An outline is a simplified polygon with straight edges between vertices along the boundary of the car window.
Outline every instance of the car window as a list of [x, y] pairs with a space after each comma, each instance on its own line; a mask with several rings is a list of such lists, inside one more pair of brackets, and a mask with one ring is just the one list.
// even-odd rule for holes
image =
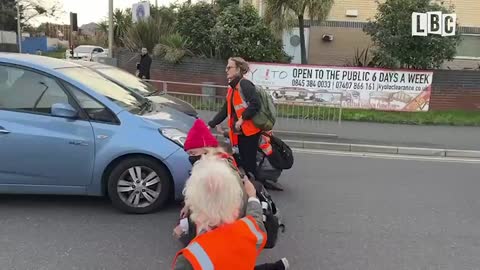
[[100, 103], [77, 88], [67, 83], [66, 86], [69, 90], [76, 98], [80, 106], [87, 114], [90, 120], [94, 121], [112, 123], [116, 123], [116, 118], [110, 110]]
[[50, 115], [52, 105], [56, 103], [69, 103], [69, 98], [58, 83], [53, 79], [41, 74], [20, 68], [5, 66], [0, 66], [0, 109], [6, 109], [45, 113]]
[[146, 101], [146, 99], [129, 91], [109, 80], [103, 77], [99, 74], [86, 68], [79, 67], [77, 68], [64, 68], [57, 70], [92, 89], [94, 91], [108, 98], [121, 107], [133, 113], [141, 113], [143, 105]]

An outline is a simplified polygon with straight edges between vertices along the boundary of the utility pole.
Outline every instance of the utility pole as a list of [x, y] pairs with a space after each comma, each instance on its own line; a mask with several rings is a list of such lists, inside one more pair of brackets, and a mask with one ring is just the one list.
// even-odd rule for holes
[[109, 0], [109, 33], [108, 42], [109, 46], [108, 57], [111, 58], [113, 57], [113, 17], [113, 0]]
[[22, 51], [22, 34], [21, 23], [20, 8], [20, 4], [18, 0], [17, 2], [17, 21], [18, 39], [18, 43], [19, 53], [23, 52]]

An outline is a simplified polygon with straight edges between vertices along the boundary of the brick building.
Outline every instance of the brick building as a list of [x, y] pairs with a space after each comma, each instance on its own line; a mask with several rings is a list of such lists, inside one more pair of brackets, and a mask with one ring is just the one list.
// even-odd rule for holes
[[[371, 43], [370, 37], [363, 32], [363, 28], [367, 21], [375, 16], [377, 9], [376, 1], [372, 0], [335, 0], [334, 4], [326, 21], [320, 25], [317, 21], [306, 21], [309, 27], [306, 31], [308, 58], [310, 64], [337, 65], [343, 65], [347, 62], [352, 59], [357, 48], [361, 50], [367, 48]], [[444, 5], [454, 5], [460, 32], [462, 36], [462, 41], [457, 50], [457, 56], [454, 62], [445, 63], [444, 67], [452, 69], [472, 69], [477, 68], [480, 64], [480, 0], [444, 0]], [[284, 34], [284, 43], [287, 53], [295, 56], [295, 62], [298, 62], [299, 47], [292, 45], [291, 40], [292, 36], [298, 35], [298, 30], [294, 29], [293, 33], [289, 34]], [[250, 2], [258, 9], [260, 14], [264, 12], [266, 0], [251, 0]], [[330, 35], [334, 39], [331, 41], [323, 41], [323, 35]]]

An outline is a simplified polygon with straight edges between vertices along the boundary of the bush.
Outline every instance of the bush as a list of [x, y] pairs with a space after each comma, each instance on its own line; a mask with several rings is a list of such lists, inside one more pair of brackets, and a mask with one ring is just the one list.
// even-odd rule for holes
[[177, 19], [176, 30], [183, 36], [189, 39], [191, 43], [190, 50], [197, 55], [210, 57], [214, 57], [214, 46], [211, 37], [211, 29], [215, 26], [217, 13], [215, 13], [214, 6], [206, 3], [197, 3], [199, 4], [191, 5], [185, 4], [179, 9]]
[[283, 50], [283, 43], [273, 35], [272, 31], [263, 21], [259, 16], [255, 8], [249, 5], [240, 8], [234, 5], [228, 7], [219, 15], [215, 26], [212, 31], [212, 38], [215, 48], [217, 56], [223, 59], [226, 59], [232, 56], [240, 56], [249, 61], [274, 62], [289, 62], [290, 58]]
[[429, 0], [388, 0], [379, 5], [375, 21], [369, 22], [364, 31], [371, 36], [376, 49], [374, 54], [380, 66], [392, 68], [404, 68], [425, 69], [438, 68], [445, 60], [452, 60], [456, 53], [456, 48], [460, 39], [459, 35], [448, 37], [433, 35], [417, 37], [411, 35], [411, 13], [416, 12], [441, 11], [444, 13], [452, 13], [454, 12], [452, 7], [447, 8]]

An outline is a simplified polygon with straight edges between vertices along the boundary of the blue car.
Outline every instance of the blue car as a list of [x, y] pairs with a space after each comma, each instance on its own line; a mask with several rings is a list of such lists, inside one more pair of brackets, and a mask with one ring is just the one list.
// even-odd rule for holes
[[130, 213], [149, 213], [163, 206], [169, 198], [181, 199], [183, 187], [191, 168], [187, 154], [182, 150], [186, 135], [196, 118], [152, 101], [109, 80], [92, 70], [71, 62], [41, 56], [0, 53], [0, 193], [43, 194], [63, 194], [97, 196], [108, 195], [115, 207]]

